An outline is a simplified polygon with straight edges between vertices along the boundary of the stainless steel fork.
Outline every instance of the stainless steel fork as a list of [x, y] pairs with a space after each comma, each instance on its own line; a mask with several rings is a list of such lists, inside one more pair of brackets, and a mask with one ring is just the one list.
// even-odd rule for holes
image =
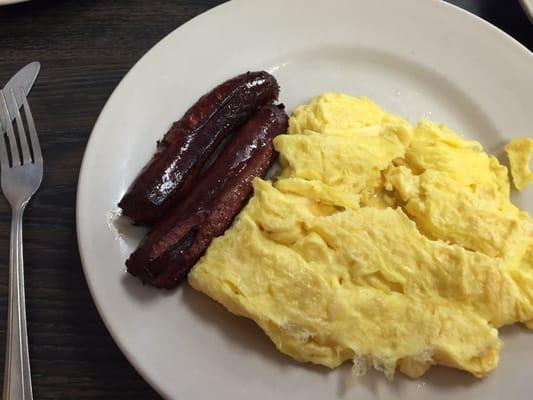
[[[4, 400], [33, 400], [28, 345], [25, 301], [24, 278], [22, 222], [24, 210], [28, 202], [40, 185], [43, 174], [43, 160], [33, 118], [24, 91], [20, 87], [19, 92], [20, 96], [15, 96], [15, 92], [7, 93], [0, 92], [0, 105], [2, 130], [0, 130], [0, 150], [1, 184], [2, 190], [12, 209], [12, 221], [11, 228], [9, 296], [5, 367], [3, 395]], [[12, 122], [13, 115], [9, 115], [7, 104], [8, 100], [14, 105], [17, 136]], [[16, 97], [21, 98], [26, 121], [27, 131], [17, 103]]]

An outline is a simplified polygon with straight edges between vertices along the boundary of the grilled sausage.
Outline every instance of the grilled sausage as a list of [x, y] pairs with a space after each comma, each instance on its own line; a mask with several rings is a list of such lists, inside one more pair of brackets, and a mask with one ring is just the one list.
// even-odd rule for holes
[[271, 141], [276, 135], [286, 132], [289, 119], [281, 106], [266, 106], [260, 108], [244, 126], [237, 131], [222, 153], [209, 168], [184, 202], [170, 213], [167, 217], [154, 227], [126, 263], [129, 272], [154, 286], [164, 288], [173, 288], [186, 277], [188, 272], [205, 251], [214, 238], [224, 233], [235, 217], [245, 204], [252, 191], [251, 183], [254, 177], [264, 175], [274, 162], [276, 155]]
[[226, 135], [245, 122], [259, 106], [269, 104], [278, 98], [279, 88], [275, 78], [266, 72], [247, 72], [222, 84], [198, 100], [196, 104], [187, 111], [182, 119], [175, 123], [159, 144], [159, 150], [133, 183], [119, 203], [124, 215], [131, 217], [137, 224], [154, 224], [192, 187], [204, 165]]

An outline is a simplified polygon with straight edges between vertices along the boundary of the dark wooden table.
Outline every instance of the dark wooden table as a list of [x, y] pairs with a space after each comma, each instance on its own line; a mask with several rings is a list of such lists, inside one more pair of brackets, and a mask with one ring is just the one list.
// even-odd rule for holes
[[[107, 98], [123, 76], [144, 53], [165, 35], [194, 16], [222, 2], [218, 0], [60, 0], [54, 1], [34, 0], [28, 3], [0, 8], [0, 82], [1, 86], [20, 66], [37, 59], [42, 63], [42, 71], [31, 96], [31, 102], [43, 149], [46, 170], [43, 185], [25, 214], [25, 255], [29, 335], [35, 398], [40, 400], [51, 399], [155, 399], [160, 398], [132, 368], [113, 342], [98, 315], [84, 280], [77, 247], [75, 225], [75, 197], [79, 169], [86, 143], [93, 125]], [[533, 29], [522, 12], [516, 0], [453, 0], [455, 4], [462, 6], [494, 23], [533, 50]], [[0, 354], [4, 354], [7, 287], [10, 211], [2, 196], [0, 200]]]

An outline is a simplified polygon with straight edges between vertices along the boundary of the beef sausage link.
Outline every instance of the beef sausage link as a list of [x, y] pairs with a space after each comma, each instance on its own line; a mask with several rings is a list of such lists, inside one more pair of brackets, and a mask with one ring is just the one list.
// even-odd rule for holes
[[281, 105], [260, 108], [244, 126], [236, 132], [220, 157], [211, 165], [183, 204], [175, 209], [162, 221], [153, 227], [136, 251], [131, 255], [126, 264], [130, 273], [157, 287], [166, 288], [175, 287], [187, 274], [190, 269], [203, 254], [213, 239], [224, 232], [247, 201], [252, 191], [251, 181], [257, 176], [263, 176], [277, 158], [271, 141], [276, 135], [287, 132], [288, 118]]
[[[162, 148], [166, 148], [172, 143], [181, 140], [189, 134], [203, 125], [209, 119], [233, 96], [235, 91], [246, 85], [251, 86], [257, 86], [261, 88], [265, 88], [269, 91], [278, 86], [273, 76], [263, 71], [257, 72], [246, 72], [228, 80], [219, 85], [198, 99], [186, 112], [181, 119], [173, 123], [171, 128], [159, 143]], [[277, 99], [277, 92], [273, 97]], [[270, 94], [264, 93], [268, 96]]]
[[259, 106], [268, 104], [277, 99], [279, 88], [275, 78], [265, 72], [250, 72], [228, 81], [201, 98], [185, 115], [178, 123], [178, 128], [166, 134], [160, 149], [136, 179], [119, 203], [124, 215], [131, 217], [137, 223], [150, 225], [158, 221], [194, 184], [205, 163], [223, 139], [233, 130], [244, 123]]

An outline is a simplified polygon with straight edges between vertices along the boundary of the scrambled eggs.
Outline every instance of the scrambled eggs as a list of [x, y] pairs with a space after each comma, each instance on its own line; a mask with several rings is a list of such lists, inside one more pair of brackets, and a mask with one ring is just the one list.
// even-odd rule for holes
[[533, 139], [527, 138], [518, 138], [513, 140], [504, 147], [507, 154], [509, 161], [514, 184], [517, 189], [521, 191], [530, 183], [533, 181], [533, 173], [529, 169], [529, 163], [531, 158], [531, 154], [533, 150]]
[[403, 119], [386, 113], [370, 100], [338, 94], [325, 94], [296, 110], [291, 118], [289, 132], [274, 139], [283, 169], [274, 183], [259, 179], [254, 180], [254, 196], [225, 235], [212, 243], [206, 254], [189, 275], [190, 284], [219, 302], [233, 313], [253, 319], [266, 333], [280, 350], [299, 361], [311, 362], [333, 368], [348, 360], [353, 360], [356, 372], [362, 374], [370, 367], [382, 370], [390, 379], [396, 369], [412, 377], [421, 376], [431, 365], [440, 364], [465, 370], [481, 378], [497, 367], [501, 345], [496, 328], [519, 321], [533, 329], [533, 225], [529, 215], [510, 203], [507, 170], [493, 157], [485, 154], [478, 142], [465, 140], [444, 126], [425, 121], [413, 126]]

